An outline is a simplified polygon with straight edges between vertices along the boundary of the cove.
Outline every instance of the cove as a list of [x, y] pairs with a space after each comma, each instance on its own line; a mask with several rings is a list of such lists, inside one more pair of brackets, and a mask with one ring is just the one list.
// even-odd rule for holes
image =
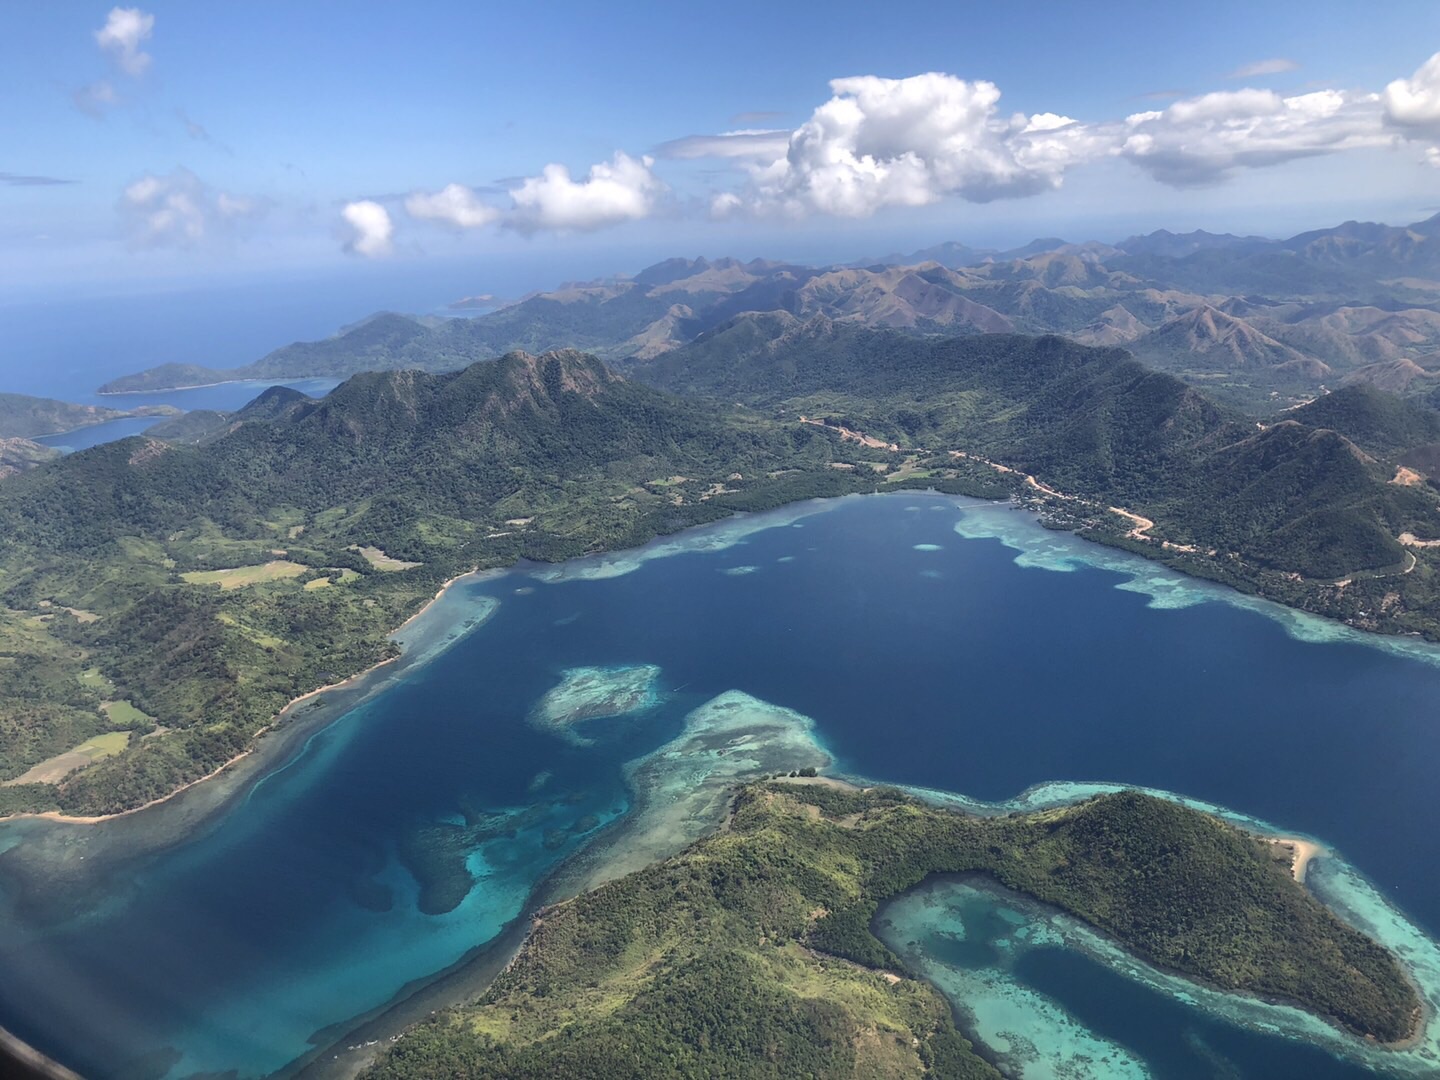
[[[654, 854], [625, 823], [646, 818], [643, 785], [669, 782], [652, 765], [666, 747], [699, 761], [707, 751], [692, 719], [718, 699], [761, 703], [798, 756], [816, 747], [838, 772], [999, 803], [1051, 781], [1081, 780], [1150, 787], [1215, 804], [1285, 831], [1321, 838], [1333, 854], [1315, 864], [1316, 890], [1338, 873], [1371, 898], [1361, 916], [1392, 923], [1393, 934], [1440, 931], [1440, 840], [1431, 824], [1440, 664], [1428, 646], [1369, 637], [1175, 574], [1142, 559], [1042, 529], [1029, 514], [1000, 505], [903, 493], [792, 507], [605, 557], [462, 582], [440, 603], [429, 661], [404, 667], [316, 733], [187, 841], [127, 858], [101, 859], [109, 824], [87, 828], [27, 820], [1, 826], [0, 1023], [91, 1076], [266, 1075], [344, 1035], [346, 1020], [378, 1008], [497, 936], [536, 899]], [[1341, 1054], [1279, 1029], [1258, 1033], [1202, 1007], [1198, 1017], [1239, 1035], [1221, 1054], [1243, 1076], [1301, 1074], [1316, 1054], [1348, 1069]], [[1123, 1053], [1148, 1061], [1142, 1021], [1087, 1016], [1049, 962], [1112, 965], [1064, 942], [1033, 953], [1021, 975]], [[632, 685], [616, 715], [570, 706], [564, 733], [535, 719], [541, 703], [602, 673], [653, 670], [655, 682]], [[40, 849], [48, 860], [95, 861], [81, 902], [49, 916], [30, 903]], [[1031, 798], [1072, 797], [1088, 789], [1061, 784]], [[691, 833], [670, 825], [673, 844]]]

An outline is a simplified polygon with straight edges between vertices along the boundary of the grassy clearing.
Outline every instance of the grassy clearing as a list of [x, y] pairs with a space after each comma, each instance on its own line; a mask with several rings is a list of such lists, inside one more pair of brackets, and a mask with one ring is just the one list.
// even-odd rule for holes
[[423, 564], [416, 562], [410, 562], [390, 557], [382, 550], [376, 547], [362, 546], [357, 546], [350, 548], [363, 556], [377, 571], [394, 572], [406, 570], [418, 567]]
[[70, 750], [54, 756], [34, 766], [23, 774], [0, 785], [5, 786], [39, 783], [55, 784], [78, 770], [103, 759], [116, 756], [128, 747], [132, 733], [128, 731], [117, 731], [94, 736]]
[[[73, 752], [85, 755], [93, 761], [99, 760], [119, 754], [128, 746], [132, 733], [128, 731], [114, 731], [92, 737], [76, 747]], [[127, 702], [113, 703], [126, 706], [140, 717], [145, 716]]]
[[113, 684], [96, 667], [92, 667], [79, 674], [78, 678], [82, 685], [95, 690], [103, 695], [107, 695], [114, 692]]
[[362, 575], [358, 571], [348, 568], [338, 569], [330, 568], [329, 573], [333, 576], [314, 579], [303, 584], [304, 589], [311, 591], [328, 587], [334, 584], [346, 584], [359, 579]]
[[285, 645], [284, 640], [276, 636], [255, 628], [244, 623], [233, 615], [227, 612], [221, 612], [215, 617], [223, 624], [234, 628], [250, 641], [264, 649], [278, 649]]
[[[155, 722], [152, 718], [127, 700], [104, 702], [101, 707], [109, 719], [118, 726], [133, 727], [147, 727]], [[118, 732], [113, 734], [119, 734], [128, 735], [128, 732]], [[98, 738], [109, 738], [108, 734]]]
[[218, 584], [222, 589], [227, 590], [296, 577], [308, 571], [308, 567], [286, 560], [274, 560], [260, 565], [209, 571], [193, 571], [182, 574], [182, 579], [188, 583], [198, 585]]

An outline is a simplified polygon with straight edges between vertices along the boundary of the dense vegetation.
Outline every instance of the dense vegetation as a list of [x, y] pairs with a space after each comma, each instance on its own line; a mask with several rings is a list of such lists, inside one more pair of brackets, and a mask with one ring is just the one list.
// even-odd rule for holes
[[[0, 745], [0, 780], [10, 779], [118, 723], [112, 702], [126, 702], [126, 725], [148, 716], [128, 750], [62, 781], [1, 789], [5, 810], [60, 807], [76, 813], [106, 813], [139, 805], [211, 771], [243, 750], [290, 698], [381, 661], [394, 650], [385, 637], [449, 578], [472, 568], [509, 565], [519, 558], [554, 560], [625, 546], [736, 511], [875, 487], [878, 481], [831, 468], [832, 440], [824, 433], [711, 410], [618, 378], [593, 359], [567, 352], [538, 358], [518, 354], [446, 375], [397, 372], [359, 375], [318, 403], [291, 391], [271, 390], [187, 447], [136, 437], [78, 453], [0, 484]], [[244, 587], [226, 588], [194, 574], [251, 567]], [[358, 549], [377, 549], [396, 562], [373, 562]]]
[[[1440, 638], [1440, 577], [1427, 548], [1407, 554], [1398, 535], [1440, 536], [1440, 518], [1430, 484], [1392, 484], [1396, 461], [1411, 446], [1433, 442], [1440, 413], [1368, 387], [1351, 387], [1260, 426], [1173, 376], [1148, 369], [1117, 349], [1094, 349], [1049, 336], [920, 337], [816, 319], [802, 325], [785, 316], [744, 316], [645, 367], [640, 377], [674, 393], [747, 403], [778, 417], [821, 416], [924, 454], [954, 449], [1002, 463], [1079, 499], [1048, 499], [1060, 523], [1206, 576], [1371, 628], [1414, 631]], [[1105, 512], [1112, 505], [1133, 510], [1158, 523], [1152, 538], [1127, 536], [1133, 524]], [[1330, 581], [1353, 578], [1345, 589], [1331, 588]]]
[[1296, 883], [1271, 848], [1204, 814], [1136, 792], [1105, 796], [1069, 808], [983, 820], [927, 807], [889, 789], [858, 792], [774, 783], [749, 787], [738, 796], [730, 827], [677, 857], [540, 912], [520, 955], [475, 1004], [448, 1011], [406, 1033], [367, 1075], [373, 1080], [407, 1080], [414, 1077], [726, 1077], [997, 1076], [953, 1027], [950, 1011], [936, 992], [913, 978], [869, 929], [878, 905], [938, 872], [978, 872], [1093, 924], [1151, 961], [1231, 989], [1296, 1001], [1361, 1034], [1394, 1041], [1410, 1033], [1419, 1003], [1393, 957], [1336, 918]]
[[[0, 781], [12, 780], [90, 737], [122, 725], [138, 734], [125, 752], [69, 776], [43, 774], [3, 791], [4, 808], [104, 813], [136, 806], [212, 771], [247, 747], [287, 700], [390, 656], [386, 634], [449, 578], [466, 570], [624, 547], [741, 510], [762, 510], [803, 498], [912, 485], [996, 498], [1014, 495], [1047, 511], [1055, 524], [1171, 562], [1185, 570], [1370, 627], [1440, 636], [1440, 580], [1432, 548], [1401, 548], [1397, 536], [1440, 537], [1440, 516], [1427, 483], [1389, 484], [1397, 460], [1433, 434], [1436, 413], [1369, 388], [1346, 389], [1261, 428], [1175, 378], [1143, 367], [1121, 351], [1007, 334], [927, 337], [777, 314], [740, 316], [644, 367], [645, 387], [576, 352], [509, 356], [446, 374], [375, 372], [354, 376], [321, 402], [275, 387], [236, 413], [201, 416], [168, 426], [174, 444], [141, 437], [97, 447], [4, 481], [0, 495], [0, 755]], [[1154, 520], [1144, 535], [1112, 505]], [[243, 569], [234, 589], [212, 572]]]

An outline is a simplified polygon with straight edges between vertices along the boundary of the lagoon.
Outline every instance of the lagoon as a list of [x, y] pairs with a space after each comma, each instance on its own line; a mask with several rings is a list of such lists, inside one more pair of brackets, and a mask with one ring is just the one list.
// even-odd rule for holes
[[[1440, 835], [1432, 824], [1440, 652], [1412, 642], [1369, 638], [1040, 527], [1027, 512], [968, 500], [903, 493], [796, 507], [658, 542], [638, 552], [460, 582], [426, 619], [475, 625], [323, 728], [219, 819], [180, 846], [120, 863], [99, 861], [85, 902], [51, 917], [22, 904], [0, 918], [0, 1023], [91, 1076], [184, 1076], [205, 1070], [262, 1076], [346, 1037], [347, 1020], [380, 1007], [493, 938], [541, 897], [625, 863], [626, 848], [656, 854], [624, 827], [658, 769], [716, 698], [770, 711], [794, 762], [812, 745], [840, 773], [1001, 802], [1046, 782], [1107, 782], [1176, 792], [1324, 842], [1334, 854], [1316, 862], [1316, 888], [1353, 875], [1390, 917], [1401, 911], [1426, 933], [1440, 932]], [[1353, 1077], [1342, 1053], [1266, 1031], [1123, 975], [1088, 953], [1055, 941], [1026, 953], [1017, 979], [1136, 1065], [1137, 1075], [1187, 1076], [1195, 1061], [1157, 1052], [1147, 1022], [1199, 1031], [1237, 1077], [1312, 1075], [1315, 1060]], [[0, 826], [0, 900], [34, 899], [25, 852], [52, 825], [31, 821]], [[536, 720], [538, 706], [608, 670], [618, 675], [611, 716], [573, 705], [564, 731]], [[1093, 977], [1149, 993], [1151, 1008], [1097, 1016], [1077, 988]], [[1005, 905], [983, 897], [956, 904], [983, 926]], [[106, 842], [102, 825], [73, 854]]]

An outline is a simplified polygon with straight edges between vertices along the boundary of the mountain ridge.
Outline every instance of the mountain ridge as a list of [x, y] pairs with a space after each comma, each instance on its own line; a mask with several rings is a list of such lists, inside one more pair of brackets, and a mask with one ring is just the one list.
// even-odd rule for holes
[[[1255, 411], [1302, 400], [1330, 381], [1382, 362], [1407, 361], [1425, 373], [1440, 372], [1440, 222], [1433, 218], [1404, 227], [1351, 222], [1281, 240], [1203, 232], [1177, 234], [1162, 230], [1109, 245], [1047, 238], [1007, 251], [976, 249], [952, 241], [906, 255], [844, 266], [808, 267], [782, 262], [699, 257], [666, 259], [636, 273], [565, 285], [472, 318], [441, 319], [379, 312], [324, 340], [287, 345], [246, 366], [225, 371], [174, 364], [110, 381], [101, 390], [113, 394], [209, 380], [342, 377], [377, 368], [453, 369], [516, 349], [537, 353], [557, 348], [580, 348], [624, 369], [644, 365], [746, 312], [785, 312], [803, 319], [818, 315], [915, 333], [1062, 333], [1088, 344], [1125, 345], [1145, 360], [1225, 392]], [[1403, 389], [1408, 385], [1400, 371], [1361, 373]]]

